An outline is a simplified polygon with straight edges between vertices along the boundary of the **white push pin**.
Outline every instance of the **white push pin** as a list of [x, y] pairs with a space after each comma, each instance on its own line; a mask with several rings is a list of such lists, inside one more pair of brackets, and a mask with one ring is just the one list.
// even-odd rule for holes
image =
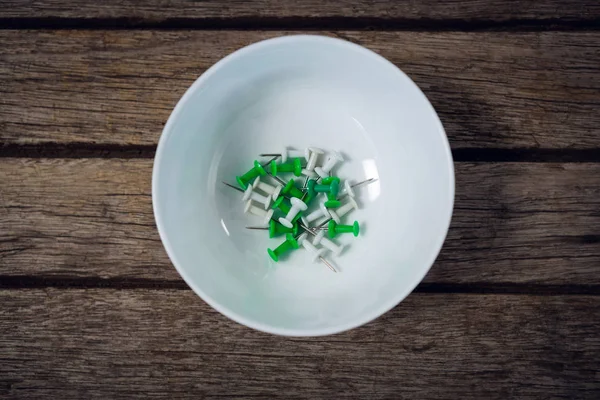
[[344, 246], [342, 245], [338, 245], [328, 239], [324, 237], [326, 231], [324, 230], [320, 230], [315, 237], [313, 241], [314, 246], [321, 244], [332, 252], [334, 255], [339, 256], [343, 250]]
[[273, 215], [274, 211], [273, 209], [266, 211], [257, 207], [253, 205], [251, 200], [247, 200], [244, 210], [245, 213], [249, 213], [263, 218], [263, 225], [268, 225]]
[[324, 167], [315, 167], [315, 170], [320, 177], [323, 178], [328, 177], [329, 173], [337, 163], [338, 162], [343, 162], [344, 160], [340, 153], [336, 152], [333, 152], [329, 157], [323, 166]]
[[322, 217], [325, 217], [330, 218], [330, 214], [329, 210], [325, 207], [324, 201], [319, 203], [319, 209], [316, 210], [306, 216], [302, 216], [301, 219], [305, 226], [310, 227], [310, 223]]
[[326, 248], [320, 248], [320, 249], [315, 246], [308, 240], [306, 240], [307, 238], [307, 234], [305, 231], [297, 240], [298, 244], [303, 246], [311, 255], [312, 257], [312, 261], [315, 263], [321, 259], [322, 255], [326, 252]]
[[317, 177], [317, 173], [313, 170], [309, 170], [305, 168], [303, 169], [302, 169], [301, 173], [308, 178], [313, 178]]
[[319, 155], [323, 154], [324, 152], [320, 149], [313, 147], [307, 148], [308, 152], [309, 150], [310, 156], [307, 160], [307, 164], [305, 169], [308, 171], [312, 171], [315, 169], [318, 159]]
[[345, 180], [344, 183], [344, 187], [342, 191], [341, 190], [338, 197], [341, 198], [347, 196], [349, 196], [353, 198], [355, 197], [355, 193], [352, 184], [351, 186], [350, 180]]
[[333, 218], [337, 224], [341, 223], [341, 218], [353, 209], [358, 209], [358, 205], [356, 202], [353, 197], [349, 197], [347, 202], [335, 210], [331, 209], [332, 210], [328, 210], [332, 218], [332, 220]]
[[274, 186], [260, 180], [260, 176], [255, 179], [255, 180], [252, 186], [253, 186], [254, 189], [258, 189], [271, 196], [274, 201], [277, 200], [278, 197], [283, 187], [279, 184]]
[[292, 228], [293, 226], [292, 222], [296, 216], [300, 211], [304, 211], [308, 208], [306, 204], [301, 200], [297, 198], [293, 197], [290, 199], [291, 203], [291, 207], [285, 218], [280, 216], [279, 221], [282, 225], [288, 228]]
[[254, 200], [259, 203], [263, 204], [265, 211], [269, 208], [271, 200], [271, 196], [264, 196], [258, 193], [253, 190], [253, 185], [248, 185], [246, 191], [245, 191], [243, 196], [242, 201]]

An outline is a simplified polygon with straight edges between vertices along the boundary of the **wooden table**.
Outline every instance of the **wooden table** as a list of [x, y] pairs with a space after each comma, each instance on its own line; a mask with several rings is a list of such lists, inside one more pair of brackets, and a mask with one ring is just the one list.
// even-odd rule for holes
[[[390, 398], [478, 399], [483, 398], [600, 398], [600, 2], [596, 0], [455, 0], [392, 1], [376, 0], [303, 1], [280, 0], [219, 1], [149, 0], [139, 4], [130, 0], [3, 0], [0, 11], [0, 398], [80, 399], [155, 398]], [[400, 305], [372, 323], [343, 334], [323, 338], [291, 339], [259, 333], [231, 322], [205, 304], [184, 284], [167, 258], [156, 231], [151, 206], [151, 171], [156, 142], [173, 106], [198, 75], [226, 54], [258, 40], [300, 32], [324, 34], [356, 42], [382, 54], [411, 76], [431, 100], [447, 130], [455, 160], [457, 187], [454, 217], [445, 246], [424, 282]]]

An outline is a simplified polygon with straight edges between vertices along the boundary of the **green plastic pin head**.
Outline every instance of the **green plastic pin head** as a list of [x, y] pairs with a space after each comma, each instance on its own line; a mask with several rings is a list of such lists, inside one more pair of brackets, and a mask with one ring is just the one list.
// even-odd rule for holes
[[329, 193], [333, 199], [337, 198], [339, 191], [339, 186], [340, 182], [339, 178], [335, 177], [332, 178], [335, 178], [331, 181], [330, 186], [330, 191]]
[[241, 176], [236, 176], [236, 180], [240, 187], [244, 190], [248, 189], [247, 188], [247, 184], [244, 181]]
[[333, 219], [331, 220], [330, 220], [327, 227], [327, 231], [330, 238], [335, 238], [335, 237], [337, 234], [336, 230], [337, 226], [337, 224]]
[[355, 221], [353, 224], [353, 232], [354, 237], [358, 237], [359, 233], [360, 233], [360, 229], [358, 221]]
[[337, 208], [341, 206], [341, 202], [338, 200], [328, 200], [323, 204], [328, 208]]
[[335, 176], [328, 176], [324, 178], [323, 177], [322, 182], [323, 184], [327, 185], [331, 184], [332, 181], [337, 179], [339, 182], [339, 178]]
[[293, 162], [294, 170], [293, 172], [295, 176], [299, 177], [302, 173], [302, 165], [300, 159], [301, 158], [295, 158]]
[[292, 232], [293, 237], [297, 237], [299, 232], [299, 225], [300, 224], [296, 223], [293, 225]]
[[291, 207], [291, 205], [287, 199], [286, 199], [282, 196], [280, 196], [274, 203], [272, 208], [275, 209], [279, 209], [282, 213], [286, 214], [290, 211]]
[[277, 176], [278, 168], [277, 164], [275, 160], [272, 160], [270, 164], [270, 171], [271, 175], [276, 176]]
[[310, 179], [307, 184], [307, 197], [311, 197], [311, 198], [315, 196], [315, 186], [316, 182], [314, 179]]
[[[267, 174], [265, 170], [258, 160], [254, 160], [254, 167], [259, 175], [261, 176], [265, 176]], [[250, 179], [253, 180], [255, 179]]]
[[291, 191], [294, 186], [294, 182], [293, 179], [290, 179], [284, 187], [281, 192], [284, 194], [288, 195]]
[[298, 249], [299, 247], [299, 245], [297, 241], [294, 237], [292, 233], [288, 233], [287, 235], [286, 233], [286, 242], [290, 243], [291, 249]]
[[269, 222], [269, 237], [272, 238], [276, 236], [277, 234], [277, 230], [276, 221], [271, 219]]
[[284, 201], [284, 197], [283, 196], [279, 196], [278, 199], [273, 202], [272, 209], [278, 209], [283, 201]]
[[274, 262], [278, 262], [278, 256], [275, 252], [275, 251], [269, 248], [268, 247], [267, 251], [269, 255]]

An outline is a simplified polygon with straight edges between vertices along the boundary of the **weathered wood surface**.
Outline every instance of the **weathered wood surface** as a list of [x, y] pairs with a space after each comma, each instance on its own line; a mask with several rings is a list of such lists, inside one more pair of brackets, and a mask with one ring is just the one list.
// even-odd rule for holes
[[[154, 225], [151, 203], [151, 159], [5, 159], [0, 159], [0, 275], [6, 276], [134, 278], [165, 280], [179, 280], [178, 275], [166, 256]], [[456, 163], [456, 199], [454, 216], [446, 244], [425, 282], [466, 283], [600, 284], [600, 164], [590, 163], [563, 164], [525, 163]]]
[[326, 338], [290, 339], [259, 333], [231, 322], [205, 304], [192, 291], [172, 290], [50, 290], [0, 291], [0, 353], [0, 394], [3, 399], [122, 398], [306, 398], [315, 399], [350, 398], [387, 399], [391, 398], [480, 399], [536, 398], [597, 399], [600, 395], [600, 296], [554, 296], [413, 294], [392, 311], [364, 327]]
[[[168, 31], [24, 31], [0, 31], [0, 143], [69, 143], [147, 145], [155, 144], [172, 109], [189, 85], [213, 63], [238, 48], [256, 41], [293, 32]], [[600, 149], [600, 59], [600, 32], [472, 33], [356, 32], [321, 32], [357, 42], [382, 54], [410, 75], [426, 94], [438, 112], [449, 136], [453, 148], [505, 148]], [[103, 7], [91, 2], [88, 8]]]
[[436, 20], [459, 19], [493, 21], [502, 21], [514, 19], [546, 20], [559, 18], [563, 20], [585, 20], [600, 16], [600, 5], [594, 0], [524, 0], [458, 0], [450, 2], [438, 0], [411, 1], [365, 0], [312, 0], [304, 1], [282, 0], [213, 1], [154, 0], [140, 2], [129, 0], [124, 1], [110, 0], [101, 2], [53, 0], [4, 0], [0, 13], [0, 17], [26, 17], [99, 18], [129, 18], [159, 20], [174, 18], [196, 18], [200, 20], [211, 18], [227, 19], [234, 18], [275, 18], [308, 17], [312, 18], [327, 17], [403, 19], [432, 19]]

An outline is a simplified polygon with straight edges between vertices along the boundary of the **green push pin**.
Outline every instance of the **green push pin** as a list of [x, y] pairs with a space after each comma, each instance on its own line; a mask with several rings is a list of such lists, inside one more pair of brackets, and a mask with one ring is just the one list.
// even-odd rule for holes
[[326, 208], [338, 208], [341, 206], [341, 202], [340, 201], [336, 199], [331, 199], [328, 195], [328, 199], [324, 204]]
[[307, 206], [309, 206], [316, 197], [316, 195], [314, 194], [306, 193], [304, 199], [302, 199]]
[[287, 215], [291, 209], [291, 205], [287, 199], [286, 199], [282, 196], [281, 196], [272, 204], [272, 209], [276, 210], [278, 209], [283, 213]]
[[283, 194], [291, 197], [295, 197], [301, 199], [304, 195], [304, 193], [294, 185], [296, 184], [292, 178], [284, 187], [281, 191]]
[[338, 180], [339, 183], [340, 179], [341, 178], [334, 176], [330, 176], [323, 178], [321, 182], [323, 183], [322, 184], [328, 185], [332, 183], [334, 180]]
[[328, 233], [330, 238], [334, 238], [336, 236], [341, 233], [352, 233], [356, 238], [359, 234], [360, 230], [358, 221], [356, 221], [351, 225], [345, 225], [337, 224], [334, 220], [330, 220], [328, 224]]
[[274, 250], [268, 248], [267, 252], [273, 261], [278, 262], [280, 256], [292, 250], [300, 248], [297, 241], [292, 234], [288, 233], [286, 236], [286, 240], [281, 244]]
[[310, 180], [307, 186], [312, 186], [312, 190], [313, 190], [318, 193], [325, 193], [329, 194], [333, 196], [333, 198], [336, 198], [339, 192], [339, 178], [335, 177], [334, 178], [328, 185], [323, 184], [319, 184], [313, 183], [315, 184], [310, 185]]
[[294, 173], [295, 176], [300, 176], [302, 172], [302, 166], [300, 158], [295, 158], [292, 163], [287, 163], [277, 164], [275, 160], [271, 162], [270, 166], [270, 170], [271, 174], [275, 176], [281, 173]]
[[307, 192], [307, 196], [310, 197], [314, 197], [316, 194], [315, 188], [316, 182], [317, 181], [313, 179], [309, 179], [306, 186]]
[[241, 176], [237, 176], [236, 179], [239, 185], [245, 190], [246, 190], [248, 183], [252, 181], [259, 176], [265, 176], [266, 172], [261, 164], [256, 160], [254, 162], [254, 167], [247, 172]]
[[285, 234], [291, 233], [294, 237], [298, 235], [299, 228], [298, 224], [294, 224], [292, 228], [288, 228], [277, 222], [273, 220], [270, 220], [269, 227], [269, 237], [272, 238]]
[[[285, 215], [287, 215], [291, 209], [291, 205], [288, 199], [283, 198], [285, 197], [280, 196], [273, 204], [272, 208], [275, 210], [278, 209]], [[301, 216], [302, 214], [300, 211], [294, 218], [292, 222], [296, 222]]]

